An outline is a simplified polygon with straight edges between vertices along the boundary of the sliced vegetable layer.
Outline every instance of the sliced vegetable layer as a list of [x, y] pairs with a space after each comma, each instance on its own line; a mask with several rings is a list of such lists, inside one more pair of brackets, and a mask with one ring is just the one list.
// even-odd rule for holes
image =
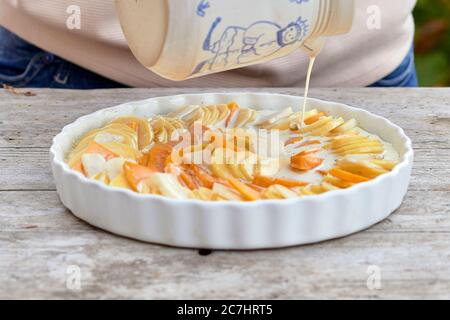
[[315, 109], [306, 112], [301, 123], [302, 115], [291, 107], [268, 113], [261, 112], [232, 102], [227, 104], [192, 105], [183, 107], [166, 115], [156, 115], [149, 118], [136, 117], [132, 115], [119, 117], [99, 128], [92, 129], [81, 137], [67, 156], [67, 163], [72, 169], [89, 178], [112, 187], [126, 189], [143, 194], [154, 194], [176, 199], [195, 199], [205, 201], [254, 201], [268, 199], [286, 199], [309, 196], [351, 187], [372, 180], [393, 170], [398, 163], [396, 154], [388, 154], [387, 143], [359, 128], [356, 119], [346, 119]]

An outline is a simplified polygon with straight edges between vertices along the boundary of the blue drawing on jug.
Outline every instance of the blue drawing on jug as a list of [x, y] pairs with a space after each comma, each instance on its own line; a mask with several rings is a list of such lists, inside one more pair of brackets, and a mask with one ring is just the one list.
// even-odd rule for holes
[[307, 20], [300, 17], [295, 21], [290, 23], [283, 27], [276, 23], [269, 21], [258, 21], [246, 27], [236, 26], [228, 26], [221, 32], [216, 32], [222, 20], [219, 16], [212, 24], [203, 43], [203, 50], [211, 53], [211, 57], [198, 65], [194, 70], [193, 74], [223, 69], [230, 65], [235, 65], [251, 63], [272, 55], [283, 48], [297, 43], [303, 41], [309, 29], [309, 25]]
[[205, 17], [206, 13], [206, 10], [210, 8], [210, 4], [209, 4], [208, 0], [200, 0], [200, 1], [197, 6], [196, 11], [197, 15], [201, 17]]
[[305, 3], [309, 1], [310, 0], [288, 0], [291, 2], [299, 4]]

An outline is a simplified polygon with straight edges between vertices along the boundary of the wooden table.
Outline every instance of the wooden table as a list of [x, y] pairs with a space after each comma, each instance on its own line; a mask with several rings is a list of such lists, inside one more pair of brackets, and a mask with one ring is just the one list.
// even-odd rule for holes
[[[139, 89], [83, 91], [32, 90], [37, 96], [25, 97], [0, 90], [0, 298], [295, 298], [450, 298], [450, 89], [312, 89], [311, 96], [366, 108], [393, 121], [404, 128], [413, 141], [416, 154], [412, 180], [404, 204], [389, 218], [368, 230], [344, 238], [317, 244], [277, 250], [243, 251], [215, 251], [205, 256], [194, 250], [172, 248], [144, 243], [120, 237], [92, 227], [70, 214], [59, 201], [50, 171], [48, 151], [52, 138], [63, 126], [88, 113], [124, 102], [157, 96], [202, 91], [190, 89]], [[301, 89], [247, 89], [243, 91], [268, 91], [301, 95]], [[81, 275], [78, 289], [74, 276]], [[381, 280], [379, 290], [373, 276]]]

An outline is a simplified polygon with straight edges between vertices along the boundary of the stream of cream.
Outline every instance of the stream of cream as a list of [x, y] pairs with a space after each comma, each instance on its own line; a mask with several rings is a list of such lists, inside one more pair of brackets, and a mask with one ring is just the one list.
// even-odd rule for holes
[[308, 95], [310, 83], [310, 79], [311, 77], [312, 71], [316, 57], [317, 56], [310, 56], [310, 59], [307, 73], [305, 87], [304, 98], [301, 116], [301, 122], [300, 124], [302, 128], [304, 125], [304, 117], [306, 110]]

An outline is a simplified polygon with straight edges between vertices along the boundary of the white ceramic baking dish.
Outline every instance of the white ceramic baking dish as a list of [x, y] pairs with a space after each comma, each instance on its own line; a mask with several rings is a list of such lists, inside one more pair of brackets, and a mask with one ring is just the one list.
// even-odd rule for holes
[[347, 118], [354, 117], [363, 129], [376, 134], [393, 145], [400, 155], [401, 161], [393, 171], [348, 189], [329, 192], [321, 195], [285, 200], [268, 200], [252, 202], [209, 202], [194, 200], [175, 200], [156, 195], [143, 195], [123, 189], [111, 188], [70, 169], [64, 161], [65, 156], [79, 137], [88, 130], [99, 127], [108, 121], [120, 115], [150, 116], [156, 113], [167, 113], [183, 105], [221, 103], [235, 101], [244, 106], [260, 109], [281, 109], [288, 106], [299, 107], [303, 100], [299, 97], [275, 94], [243, 93], [212, 93], [163, 97], [128, 103], [101, 110], [83, 117], [68, 125], [55, 137], [50, 151], [51, 163], [57, 190], [63, 204], [76, 216], [95, 226], [123, 236], [150, 242], [183, 247], [221, 249], [249, 249], [282, 247], [316, 242], [343, 236], [362, 230], [384, 219], [400, 206], [408, 187], [413, 161], [413, 152], [410, 140], [399, 127], [387, 120], [363, 110], [340, 104], [311, 99], [311, 106]]

